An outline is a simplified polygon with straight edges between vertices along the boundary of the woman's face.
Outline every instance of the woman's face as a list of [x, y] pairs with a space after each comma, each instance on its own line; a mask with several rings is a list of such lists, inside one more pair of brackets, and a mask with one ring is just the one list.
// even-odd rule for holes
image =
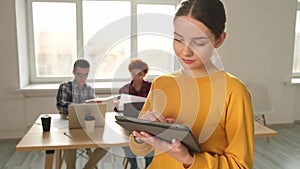
[[215, 48], [219, 47], [220, 45], [216, 39], [214, 34], [201, 22], [190, 17], [186, 16], [175, 17], [174, 24], [174, 38], [173, 45], [175, 53], [177, 56], [183, 67], [187, 68], [191, 70], [195, 70], [201, 68], [205, 68], [205, 65], [210, 62], [211, 57]]

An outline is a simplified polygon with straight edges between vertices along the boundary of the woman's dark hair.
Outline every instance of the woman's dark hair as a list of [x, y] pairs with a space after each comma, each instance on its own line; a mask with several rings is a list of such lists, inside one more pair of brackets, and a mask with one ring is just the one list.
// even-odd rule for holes
[[146, 63], [140, 59], [136, 58], [134, 58], [134, 60], [133, 58], [128, 66], [128, 69], [130, 72], [135, 69], [142, 70], [146, 75], [148, 72], [149, 68], [147, 64], [148, 63]]
[[224, 32], [225, 28], [226, 16], [224, 7], [223, 3], [219, 0], [184, 0], [178, 5], [177, 10], [175, 14], [175, 18], [178, 16], [189, 16], [205, 24], [212, 32], [215, 36], [217, 38], [219, 38], [222, 33]]
[[73, 67], [73, 71], [74, 71], [78, 68], [77, 67], [85, 68], [89, 68], [90, 66], [89, 62], [84, 59], [80, 59], [76, 60]]

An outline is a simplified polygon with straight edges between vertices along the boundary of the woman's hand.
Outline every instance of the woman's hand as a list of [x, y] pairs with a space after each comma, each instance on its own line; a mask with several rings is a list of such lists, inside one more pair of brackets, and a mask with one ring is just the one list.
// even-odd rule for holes
[[172, 123], [176, 122], [175, 121], [175, 119], [173, 118], [165, 118], [162, 114], [157, 111], [153, 110], [155, 111], [148, 111], [143, 114], [140, 118], [146, 120], [161, 122]]
[[115, 112], [119, 112], [119, 106], [120, 102], [121, 101], [118, 100], [114, 101], [114, 106], [115, 104], [114, 111]]
[[120, 101], [119, 100], [115, 100], [117, 101], [114, 101], [115, 108], [118, 110], [119, 109], [119, 105]]
[[165, 152], [174, 158], [178, 161], [182, 163], [185, 167], [189, 167], [193, 162], [194, 159], [192, 154], [190, 154], [187, 148], [179, 141], [175, 139], [173, 139], [171, 143], [154, 137], [148, 133], [143, 131], [139, 132], [137, 131], [133, 131], [133, 135], [134, 135], [136, 140], [145, 142], [153, 146], [161, 151]]
[[144, 113], [143, 114], [140, 118], [141, 119], [160, 122], [165, 122], [165, 117], [160, 114], [162, 113], [158, 113], [160, 112], [153, 110], [155, 111], [148, 111]]
[[[193, 158], [192, 154], [190, 154], [187, 148], [179, 141], [175, 139], [172, 140], [172, 143], [154, 137], [148, 133], [144, 131], [139, 132], [137, 131], [133, 131], [133, 135], [134, 135], [137, 142], [145, 142], [153, 146], [161, 151], [165, 152], [174, 158], [178, 161], [184, 164], [185, 167], [189, 167], [193, 162], [194, 158]], [[176, 119], [172, 118], [166, 118], [160, 113], [156, 111], [148, 111], [143, 114], [140, 118], [146, 120], [156, 121], [159, 122], [174, 123]]]

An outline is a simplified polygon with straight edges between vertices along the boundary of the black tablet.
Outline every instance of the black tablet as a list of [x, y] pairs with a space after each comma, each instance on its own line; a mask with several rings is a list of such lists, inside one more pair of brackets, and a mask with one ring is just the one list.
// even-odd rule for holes
[[115, 116], [116, 122], [117, 123], [124, 128], [130, 132], [130, 133], [135, 130], [138, 131], [143, 131], [147, 132], [152, 135], [161, 139], [171, 142], [174, 138], [182, 142], [190, 151], [199, 152], [200, 152], [200, 147], [199, 143], [193, 134], [189, 127], [181, 124], [173, 123], [165, 123], [146, 120], [123, 116]]

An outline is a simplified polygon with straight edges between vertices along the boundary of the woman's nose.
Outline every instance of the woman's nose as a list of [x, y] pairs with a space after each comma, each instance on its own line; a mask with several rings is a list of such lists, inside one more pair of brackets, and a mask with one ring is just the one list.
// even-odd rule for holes
[[182, 51], [183, 55], [189, 57], [187, 56], [192, 56], [193, 55], [193, 51], [192, 50], [188, 45], [184, 45], [184, 47]]

